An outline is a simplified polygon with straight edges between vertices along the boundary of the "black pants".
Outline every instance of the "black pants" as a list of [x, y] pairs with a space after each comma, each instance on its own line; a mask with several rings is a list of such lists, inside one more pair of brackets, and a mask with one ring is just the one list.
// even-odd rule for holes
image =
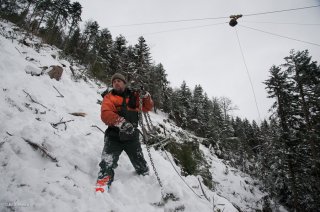
[[100, 171], [98, 175], [98, 179], [101, 179], [107, 176], [111, 176], [111, 183], [114, 178], [114, 170], [118, 165], [119, 157], [123, 150], [126, 152], [132, 164], [136, 171], [140, 175], [148, 175], [149, 169], [145, 160], [143, 154], [139, 140], [139, 137], [132, 140], [126, 141], [121, 141], [117, 135], [116, 137], [105, 135], [105, 142], [102, 154], [101, 162], [99, 163]]

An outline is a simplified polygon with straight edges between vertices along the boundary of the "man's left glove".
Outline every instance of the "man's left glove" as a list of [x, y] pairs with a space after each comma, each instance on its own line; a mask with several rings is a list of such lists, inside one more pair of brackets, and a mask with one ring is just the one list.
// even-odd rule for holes
[[120, 127], [119, 130], [119, 134], [120, 140], [129, 140], [133, 138], [133, 136], [135, 129], [133, 125], [129, 122], [125, 121]]
[[119, 127], [121, 133], [124, 133], [129, 135], [133, 133], [134, 132], [134, 128], [132, 124], [129, 122], [125, 121], [120, 127], [120, 129]]
[[151, 96], [149, 92], [147, 91], [142, 91], [142, 98], [144, 99], [145, 98], [149, 98], [147, 97]]

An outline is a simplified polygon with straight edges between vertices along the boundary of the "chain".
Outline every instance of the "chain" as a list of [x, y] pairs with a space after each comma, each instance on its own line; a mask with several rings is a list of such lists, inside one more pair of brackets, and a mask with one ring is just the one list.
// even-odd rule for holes
[[[150, 151], [150, 147], [148, 144], [148, 137], [146, 129], [144, 125], [142, 111], [142, 96], [140, 93], [139, 104], [139, 123], [141, 127], [142, 131], [142, 134], [141, 132], [145, 145], [146, 143], [146, 146], [148, 154], [153, 170], [156, 176], [158, 182], [160, 186], [161, 190], [162, 199], [166, 198], [165, 197], [163, 185], [161, 181], [158, 173], [154, 164], [154, 162]], [[148, 127], [150, 130], [150, 127], [147, 119], [146, 118], [147, 125], [148, 123]], [[146, 114], [145, 112], [144, 115]], [[149, 115], [148, 112], [147, 114]]]
[[160, 178], [158, 173], [154, 164], [153, 159], [151, 155], [150, 148], [150, 146], [146, 145], [149, 158], [150, 158], [150, 161], [152, 166], [158, 182], [161, 188], [161, 193], [163, 198], [164, 196], [163, 185]]
[[146, 114], [149, 114], [145, 112], [143, 112], [143, 115], [146, 121], [147, 127], [149, 131], [152, 131], [148, 120]]
[[[139, 106], [139, 123], [143, 132], [142, 134], [144, 142], [145, 142], [149, 158], [154, 172], [161, 189], [162, 201], [163, 199], [164, 202], [167, 197], [164, 192], [163, 184], [162, 183], [158, 173], [154, 164], [154, 163], [150, 150], [150, 146], [148, 145], [148, 141], [149, 139], [147, 131], [144, 124], [143, 117], [144, 116], [149, 130], [150, 132], [150, 124], [154, 130], [155, 129], [150, 117], [150, 114], [148, 113], [147, 112], [142, 114], [142, 96], [140, 93]], [[163, 146], [161, 146], [162, 151], [163, 150], [172, 166], [182, 180], [196, 196], [202, 199], [202, 197], [195, 192], [182, 177], [175, 167], [174, 167], [173, 163], [165, 150]], [[167, 139], [163, 140], [164, 141]]]
[[146, 113], [146, 120], [149, 121], [150, 125], [154, 131], [155, 128], [153, 124], [149, 113]]

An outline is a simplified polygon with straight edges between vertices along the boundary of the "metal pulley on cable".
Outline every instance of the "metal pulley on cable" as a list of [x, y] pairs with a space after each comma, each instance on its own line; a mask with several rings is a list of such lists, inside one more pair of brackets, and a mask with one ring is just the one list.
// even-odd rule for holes
[[238, 15], [232, 15], [230, 16], [230, 20], [229, 25], [232, 27], [236, 26], [238, 24], [237, 19], [242, 17], [242, 15], [240, 14]]

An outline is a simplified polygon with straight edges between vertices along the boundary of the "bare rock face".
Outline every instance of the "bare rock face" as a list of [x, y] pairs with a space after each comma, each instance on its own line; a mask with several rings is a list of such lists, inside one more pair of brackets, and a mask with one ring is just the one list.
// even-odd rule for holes
[[53, 78], [57, 80], [58, 81], [60, 80], [63, 72], [63, 68], [61, 66], [55, 65], [50, 67], [52, 67], [52, 69], [48, 72], [48, 76], [49, 75], [51, 79]]

